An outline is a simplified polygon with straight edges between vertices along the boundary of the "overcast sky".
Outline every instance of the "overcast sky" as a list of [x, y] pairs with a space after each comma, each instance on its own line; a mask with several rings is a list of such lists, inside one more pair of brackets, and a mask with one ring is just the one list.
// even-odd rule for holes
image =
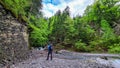
[[72, 17], [78, 14], [81, 15], [83, 14], [85, 9], [86, 9], [87, 6], [92, 4], [94, 0], [43, 0], [42, 5], [43, 3], [43, 7], [42, 12], [43, 12], [45, 17], [49, 17], [53, 16], [56, 12], [56, 11], [60, 10], [63, 11], [66, 7], [67, 6], [71, 7], [70, 8], [71, 17]]

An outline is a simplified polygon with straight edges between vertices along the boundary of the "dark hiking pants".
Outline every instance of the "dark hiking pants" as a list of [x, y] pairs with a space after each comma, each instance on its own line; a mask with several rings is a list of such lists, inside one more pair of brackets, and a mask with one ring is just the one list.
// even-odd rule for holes
[[47, 59], [45, 60], [49, 60], [49, 55], [51, 60], [52, 60], [52, 50], [50, 51], [48, 51]]

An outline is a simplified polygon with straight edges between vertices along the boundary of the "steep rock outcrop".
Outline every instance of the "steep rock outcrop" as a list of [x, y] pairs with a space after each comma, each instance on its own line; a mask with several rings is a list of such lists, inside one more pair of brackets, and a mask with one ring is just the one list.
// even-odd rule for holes
[[27, 23], [23, 22], [19, 22], [14, 16], [12, 16], [11, 12], [7, 11], [5, 8], [4, 9], [2, 5], [0, 5], [0, 67], [1, 68], [1, 66], [2, 66], [10, 64], [15, 64], [13, 63], [21, 61], [27, 58], [28, 56], [28, 41], [27, 26], [25, 24]]

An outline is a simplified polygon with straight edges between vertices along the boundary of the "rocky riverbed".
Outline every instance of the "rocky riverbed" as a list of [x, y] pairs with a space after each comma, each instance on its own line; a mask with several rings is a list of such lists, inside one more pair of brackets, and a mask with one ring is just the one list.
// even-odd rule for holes
[[120, 59], [111, 58], [114, 57], [119, 57], [120, 55], [102, 54], [97, 54], [81, 53], [71, 52], [64, 50], [58, 51], [58, 52], [53, 54], [54, 57], [53, 60], [50, 60], [46, 61], [46, 58], [47, 52], [43, 50], [43, 51], [38, 50], [34, 50], [34, 52], [33, 50], [30, 56], [32, 57], [28, 60], [24, 61], [20, 63], [16, 63], [16, 64], [10, 66], [10, 68], [120, 68]]

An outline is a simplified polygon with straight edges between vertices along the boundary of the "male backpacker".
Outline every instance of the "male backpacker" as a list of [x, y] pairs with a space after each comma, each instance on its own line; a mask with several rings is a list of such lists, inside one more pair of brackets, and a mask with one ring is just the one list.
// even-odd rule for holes
[[52, 44], [48, 44], [48, 48], [47, 46], [48, 50], [48, 53], [46, 61], [47, 60], [49, 60], [49, 55], [51, 55], [51, 61], [52, 59], [52, 50], [53, 52]]

